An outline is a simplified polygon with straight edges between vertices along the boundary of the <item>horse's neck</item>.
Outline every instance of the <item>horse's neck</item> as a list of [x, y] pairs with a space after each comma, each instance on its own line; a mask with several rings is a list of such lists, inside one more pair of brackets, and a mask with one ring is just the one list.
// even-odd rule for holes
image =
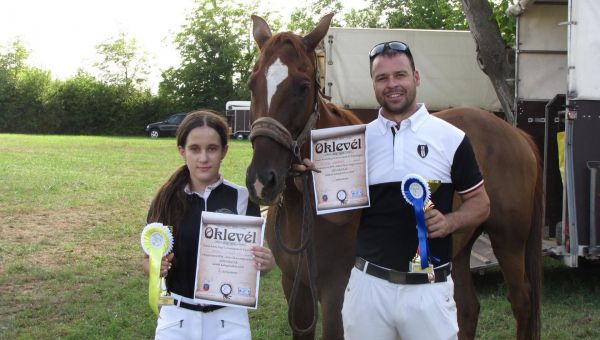
[[333, 127], [345, 125], [343, 121], [339, 119], [341, 117], [330, 109], [328, 105], [326, 100], [320, 96], [319, 96], [318, 100], [318, 104], [319, 118], [315, 127], [319, 129]]
[[[325, 128], [341, 126], [351, 125], [362, 124], [362, 122], [351, 110], [343, 109], [330, 102], [328, 102], [319, 95], [319, 119], [316, 125], [317, 129]], [[332, 106], [331, 110], [327, 103], [328, 103]]]
[[302, 178], [298, 177], [294, 178], [290, 177], [286, 181], [286, 187], [284, 191], [284, 200], [291, 205], [295, 207], [302, 207], [303, 201], [304, 188], [304, 184]]

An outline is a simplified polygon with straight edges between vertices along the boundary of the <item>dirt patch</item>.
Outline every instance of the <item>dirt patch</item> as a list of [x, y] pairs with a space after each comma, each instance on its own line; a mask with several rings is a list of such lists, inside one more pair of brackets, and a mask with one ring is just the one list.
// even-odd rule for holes
[[63, 234], [75, 228], [96, 225], [107, 221], [111, 214], [110, 212], [91, 212], [92, 208], [83, 207], [76, 208], [68, 208], [55, 211], [45, 210], [40, 210], [19, 214], [15, 216], [0, 216], [5, 222], [2, 227], [4, 228], [3, 235], [6, 239], [13, 240], [17, 240], [26, 239], [32, 241], [36, 241], [48, 236], [53, 236], [57, 234]]
[[[93, 245], [86, 245], [85, 250], [81, 245], [81, 234], [89, 232], [90, 228], [109, 222], [112, 213], [108, 211], [100, 212], [88, 207], [80, 207], [78, 208], [70, 208], [53, 211], [47, 210], [39, 210], [7, 216], [0, 215], [0, 220], [4, 221], [0, 226], [2, 237], [0, 241], [0, 248], [4, 249], [1, 262], [5, 264], [20, 261], [25, 264], [29, 264], [46, 268], [65, 264], [66, 259], [79, 256], [84, 253], [89, 254], [95, 253]], [[0, 276], [6, 269], [5, 265], [0, 265]]]
[[[11, 216], [7, 216], [0, 212], [0, 233], [0, 284], [3, 288], [1, 302], [11, 314], [48, 304], [59, 304], [63, 301], [76, 301], [79, 291], [106, 277], [119, 276], [114, 273], [126, 273], [141, 272], [141, 262], [142, 252], [135, 247], [139, 247], [139, 234], [126, 229], [125, 219], [133, 220], [126, 210], [110, 209], [99, 212], [92, 207], [78, 207], [53, 211], [47, 210], [38, 210], [26, 213], [17, 212]], [[7, 322], [7, 316], [0, 312], [0, 327], [3, 322]], [[47, 320], [49, 316], [45, 314], [42, 318]]]

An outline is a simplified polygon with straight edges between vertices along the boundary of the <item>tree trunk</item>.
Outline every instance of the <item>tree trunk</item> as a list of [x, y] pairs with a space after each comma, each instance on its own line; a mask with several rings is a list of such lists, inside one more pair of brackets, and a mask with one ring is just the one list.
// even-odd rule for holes
[[515, 71], [514, 60], [514, 51], [504, 43], [497, 23], [492, 14], [492, 8], [487, 0], [461, 0], [463, 4], [465, 15], [469, 23], [469, 26], [477, 47], [477, 58], [478, 64], [483, 71], [490, 79], [504, 111], [506, 119], [510, 124], [515, 125], [515, 118], [512, 110], [514, 99], [514, 75]]

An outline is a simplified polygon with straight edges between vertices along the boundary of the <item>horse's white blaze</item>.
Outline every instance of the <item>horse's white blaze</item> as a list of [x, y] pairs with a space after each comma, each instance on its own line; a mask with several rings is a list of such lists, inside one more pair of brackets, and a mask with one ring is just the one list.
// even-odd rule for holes
[[287, 65], [283, 64], [279, 57], [275, 62], [269, 66], [266, 76], [267, 84], [267, 95], [268, 103], [267, 109], [271, 108], [270, 107], [271, 101], [277, 90], [278, 85], [284, 81], [288, 76], [288, 69]]
[[257, 179], [256, 179], [253, 185], [255, 190], [256, 195], [259, 199], [262, 198], [262, 191], [264, 187], [264, 185]]

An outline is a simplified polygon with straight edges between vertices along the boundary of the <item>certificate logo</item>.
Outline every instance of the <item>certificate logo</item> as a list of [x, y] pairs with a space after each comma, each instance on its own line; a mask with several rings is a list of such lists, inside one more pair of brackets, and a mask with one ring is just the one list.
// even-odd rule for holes
[[351, 197], [355, 198], [358, 197], [362, 197], [363, 195], [363, 190], [359, 188], [357, 189], [351, 190]]
[[339, 190], [337, 194], [337, 198], [342, 204], [346, 203], [347, 194], [345, 190]]
[[226, 283], [222, 285], [221, 284], [220, 290], [222, 294], [224, 299], [230, 299], [232, 291], [232, 287], [230, 284]]
[[328, 201], [328, 197], [327, 194], [323, 194], [322, 196], [322, 200], [323, 202], [327, 202]]
[[203, 291], [208, 291], [210, 288], [210, 284], [208, 283], [204, 283], [202, 286]]
[[239, 287], [238, 290], [238, 295], [243, 296], [250, 296], [251, 294], [251, 289], [248, 287]]

